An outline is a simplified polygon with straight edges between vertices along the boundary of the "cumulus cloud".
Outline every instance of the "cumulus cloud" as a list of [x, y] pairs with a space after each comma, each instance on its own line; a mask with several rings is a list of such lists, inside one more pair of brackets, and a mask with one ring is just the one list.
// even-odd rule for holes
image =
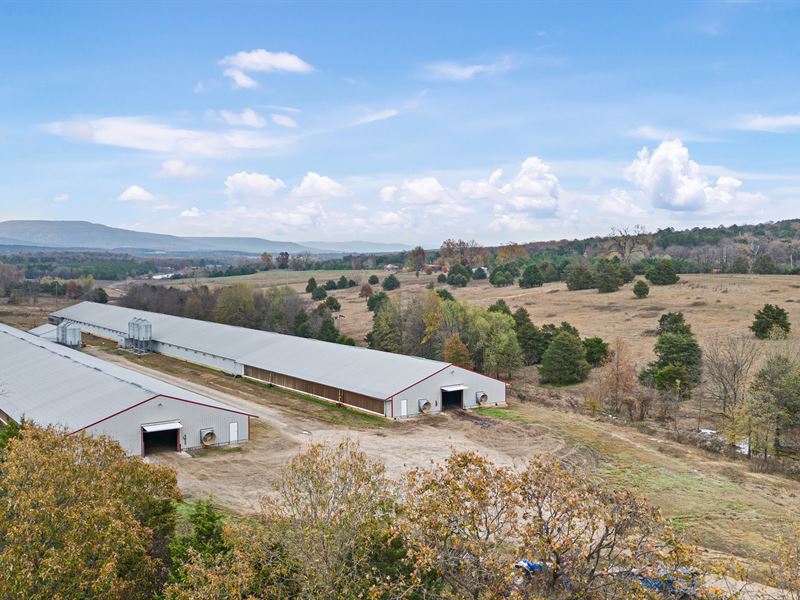
[[280, 179], [273, 179], [268, 175], [259, 173], [242, 171], [229, 176], [225, 179], [225, 193], [231, 201], [237, 202], [242, 201], [264, 200], [273, 196], [281, 189], [285, 187], [285, 183]]
[[269, 137], [259, 132], [233, 130], [224, 132], [211, 132], [173, 127], [144, 117], [107, 117], [95, 119], [77, 119], [46, 124], [43, 129], [53, 134], [85, 142], [140, 150], [173, 154], [187, 154], [208, 157], [225, 156], [236, 150], [272, 148], [287, 144], [287, 139]]
[[202, 175], [202, 170], [198, 167], [177, 159], [164, 161], [158, 174], [163, 177], [179, 179], [192, 179]]
[[286, 52], [270, 52], [264, 49], [258, 49], [250, 51], [242, 51], [225, 57], [218, 63], [225, 67], [224, 75], [232, 80], [236, 87], [245, 88], [255, 88], [258, 84], [247, 72], [276, 72], [309, 73], [315, 69], [296, 55]]
[[265, 127], [267, 122], [266, 119], [250, 108], [246, 108], [240, 113], [225, 110], [221, 110], [219, 114], [223, 121], [231, 125], [238, 126], [247, 126], [255, 128], [261, 128]]
[[298, 127], [297, 121], [293, 118], [287, 115], [274, 113], [270, 115], [272, 120], [277, 125], [289, 128], [294, 128]]
[[329, 177], [320, 175], [314, 172], [309, 171], [303, 178], [300, 184], [292, 190], [292, 195], [299, 198], [311, 198], [342, 197], [348, 195], [349, 191], [345, 186]]
[[180, 214], [181, 217], [186, 218], [194, 219], [199, 217], [201, 213], [197, 207], [193, 207], [187, 210], [183, 210]]
[[156, 197], [138, 185], [131, 185], [124, 190], [118, 197], [118, 201], [129, 202], [150, 202], [156, 200]]
[[423, 73], [425, 78], [436, 80], [455, 81], [465, 81], [473, 79], [479, 75], [495, 75], [509, 71], [513, 66], [510, 57], [505, 56], [497, 61], [489, 63], [484, 63], [466, 64], [448, 61], [439, 62], [428, 65], [424, 68]]
[[628, 191], [616, 188], [613, 188], [599, 198], [599, 207], [604, 214], [621, 217], [633, 217], [645, 214], [646, 211], [636, 204], [634, 200]]
[[436, 177], [423, 177], [417, 179], [405, 180], [398, 186], [393, 185], [385, 186], [381, 189], [379, 194], [382, 200], [386, 202], [397, 202], [407, 204], [426, 204], [439, 203], [450, 200], [450, 194], [439, 181]]
[[729, 176], [722, 176], [713, 181], [704, 174], [699, 164], [690, 158], [688, 149], [678, 139], [662, 142], [652, 153], [647, 147], [643, 148], [625, 172], [625, 176], [643, 192], [646, 199], [656, 207], [676, 211], [718, 210], [733, 205], [737, 200], [746, 201], [754, 200], [752, 195], [743, 195], [737, 191], [742, 184], [739, 179]]
[[800, 129], [800, 114], [768, 115], [759, 115], [744, 116], [740, 118], [738, 126], [739, 129], [777, 133]]

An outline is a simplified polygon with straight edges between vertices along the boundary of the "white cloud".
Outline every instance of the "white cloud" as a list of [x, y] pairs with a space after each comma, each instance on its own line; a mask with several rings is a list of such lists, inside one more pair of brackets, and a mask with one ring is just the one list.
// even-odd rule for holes
[[604, 214], [621, 217], [633, 217], [645, 214], [646, 211], [637, 205], [628, 191], [616, 188], [613, 188], [599, 198], [599, 207]]
[[233, 174], [225, 179], [225, 192], [229, 199], [234, 202], [247, 201], [257, 201], [267, 199], [273, 196], [281, 189], [285, 187], [285, 183], [280, 179], [274, 179], [267, 175], [258, 173], [252, 173], [244, 171]]
[[289, 143], [286, 138], [270, 137], [261, 133], [246, 131], [211, 132], [188, 129], [177, 128], [142, 117], [107, 117], [95, 119], [76, 119], [69, 121], [55, 122], [44, 125], [44, 129], [53, 134], [85, 142], [148, 151], [175, 154], [186, 154], [209, 157], [226, 156], [235, 150], [275, 148]]
[[181, 217], [186, 218], [194, 219], [199, 217], [201, 213], [197, 207], [193, 207], [187, 210], [183, 210], [180, 214]]
[[230, 125], [239, 126], [243, 125], [255, 128], [264, 128], [267, 122], [266, 119], [250, 108], [246, 108], [240, 113], [225, 110], [221, 110], [219, 114], [222, 119], [223, 120]]
[[358, 126], [392, 118], [399, 115], [400, 111], [396, 109], [388, 109], [381, 111], [367, 114], [354, 120], [351, 124], [351, 126]]
[[70, 198], [69, 194], [65, 193], [64, 193], [56, 195], [53, 199], [53, 203], [61, 204], [69, 202]]
[[138, 185], [131, 185], [124, 190], [118, 197], [118, 201], [129, 202], [150, 202], [156, 200], [156, 197]]
[[202, 175], [202, 170], [198, 167], [177, 159], [173, 159], [162, 162], [162, 166], [158, 174], [163, 177], [181, 179], [192, 179]]
[[463, 64], [449, 61], [439, 62], [428, 65], [424, 69], [423, 75], [427, 78], [435, 80], [458, 81], [464, 81], [473, 79], [479, 75], [495, 75], [509, 71], [513, 66], [510, 57], [504, 56], [500, 60], [490, 63]]
[[646, 199], [656, 207], [676, 211], [716, 211], [724, 209], [741, 209], [741, 205], [752, 203], [762, 196], [755, 194], [744, 194], [738, 191], [742, 184], [742, 180], [725, 174], [712, 182], [698, 163], [690, 159], [688, 150], [680, 140], [664, 141], [652, 152], [646, 147], [639, 152], [637, 157], [625, 171], [625, 176], [643, 192]]
[[218, 62], [225, 67], [224, 75], [232, 79], [235, 86], [243, 88], [252, 88], [258, 85], [256, 81], [249, 76], [247, 72], [279, 72], [308, 73], [314, 70], [312, 66], [293, 54], [286, 52], [271, 52], [261, 49], [250, 51], [241, 51], [235, 54], [227, 56]]
[[557, 211], [560, 191], [559, 180], [551, 171], [549, 166], [537, 157], [530, 157], [524, 161], [519, 172], [511, 180], [500, 188], [503, 203], [517, 211], [524, 211], [538, 214], [542, 216], [553, 216]]
[[386, 202], [397, 202], [407, 204], [428, 204], [445, 202], [450, 200], [450, 194], [435, 177], [423, 177], [418, 179], [404, 180], [400, 186], [391, 185], [385, 186], [380, 190], [379, 194], [382, 200]]
[[800, 129], [800, 114], [788, 114], [784, 115], [753, 115], [741, 117], [737, 128], [748, 130], [778, 133], [786, 132], [791, 130]]
[[345, 186], [329, 177], [320, 175], [314, 172], [309, 171], [303, 178], [300, 184], [292, 190], [292, 195], [299, 198], [311, 198], [342, 197], [348, 195], [349, 191]]
[[274, 123], [281, 126], [290, 128], [294, 128], [298, 127], [298, 123], [295, 119], [287, 115], [272, 113], [271, 117]]
[[196, 94], [202, 94], [206, 92], [207, 91], [207, 87], [206, 86], [202, 81], [197, 81], [193, 87], [193, 92]]
[[630, 137], [660, 142], [665, 140], [680, 139], [684, 141], [691, 141], [702, 142], [717, 141], [713, 137], [701, 135], [684, 131], [662, 129], [648, 125], [642, 125], [628, 131], [627, 134]]

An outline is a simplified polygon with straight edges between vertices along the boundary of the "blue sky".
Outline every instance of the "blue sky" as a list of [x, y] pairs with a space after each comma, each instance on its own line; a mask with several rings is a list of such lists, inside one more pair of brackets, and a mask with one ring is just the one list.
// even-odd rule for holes
[[435, 244], [450, 236], [493, 243], [604, 234], [613, 226], [642, 223], [650, 228], [728, 224], [799, 217], [800, 179], [800, 4], [790, 3], [709, 2], [705, 3], [177, 3], [4, 3], [0, 13], [0, 218], [82, 219], [135, 229], [187, 235], [251, 235], [284, 240], [366, 240]]

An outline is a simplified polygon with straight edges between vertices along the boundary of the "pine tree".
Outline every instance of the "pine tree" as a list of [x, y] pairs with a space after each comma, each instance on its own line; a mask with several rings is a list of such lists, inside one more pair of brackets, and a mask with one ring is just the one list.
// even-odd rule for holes
[[562, 332], [555, 336], [542, 357], [542, 362], [539, 371], [542, 383], [550, 383], [562, 385], [577, 383], [585, 380], [590, 370], [590, 366], [586, 359], [586, 351], [584, 345], [578, 337], [566, 332]]

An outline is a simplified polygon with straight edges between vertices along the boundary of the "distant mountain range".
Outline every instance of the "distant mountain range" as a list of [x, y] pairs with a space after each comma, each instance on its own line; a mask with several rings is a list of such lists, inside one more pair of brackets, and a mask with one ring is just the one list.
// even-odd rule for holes
[[82, 221], [13, 220], [0, 222], [0, 245], [68, 249], [83, 249], [125, 251], [133, 253], [226, 254], [251, 254], [288, 252], [294, 254], [305, 252], [313, 254], [377, 253], [395, 252], [410, 249], [408, 245], [363, 241], [341, 242], [315, 242], [301, 243], [278, 241], [249, 237], [186, 237], [135, 231]]

